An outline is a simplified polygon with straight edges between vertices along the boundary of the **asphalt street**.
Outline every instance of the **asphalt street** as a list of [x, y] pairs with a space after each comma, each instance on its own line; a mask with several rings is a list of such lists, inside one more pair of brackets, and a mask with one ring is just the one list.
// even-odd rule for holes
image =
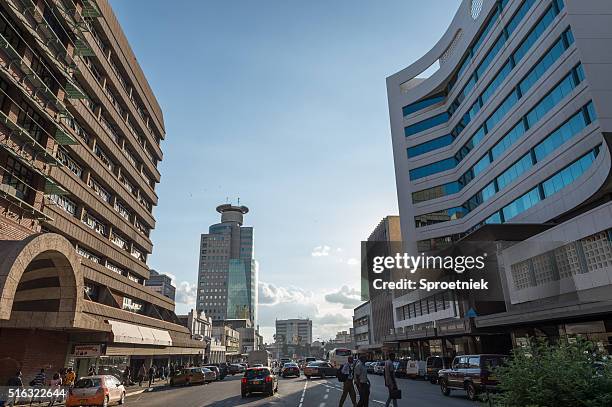
[[[252, 395], [243, 399], [240, 394], [240, 376], [227, 376], [223, 381], [188, 387], [161, 387], [128, 398], [126, 405], [130, 407], [145, 407], [178, 406], [184, 407], [223, 406], [281, 406], [304, 407], [334, 407], [339, 405], [342, 384], [334, 378], [307, 380], [303, 375], [299, 378], [279, 378], [279, 391], [274, 396]], [[475, 407], [479, 404], [470, 402], [462, 391], [453, 391], [450, 397], [446, 397], [441, 394], [438, 386], [421, 380], [397, 379], [404, 398], [398, 402], [398, 406], [437, 407], [471, 406]], [[370, 406], [384, 406], [387, 398], [387, 392], [382, 377], [370, 375], [371, 386]], [[345, 406], [351, 406], [350, 399], [346, 398]]]

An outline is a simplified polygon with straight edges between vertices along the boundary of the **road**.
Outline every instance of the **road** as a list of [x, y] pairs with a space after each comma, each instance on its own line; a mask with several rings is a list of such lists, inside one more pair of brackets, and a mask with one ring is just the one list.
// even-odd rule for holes
[[[126, 407], [156, 407], [167, 406], [198, 407], [209, 406], [222, 407], [241, 406], [245, 407], [256, 406], [328, 407], [338, 406], [341, 394], [341, 384], [334, 378], [306, 380], [304, 376], [297, 378], [279, 379], [279, 392], [271, 397], [252, 395], [245, 399], [240, 397], [240, 376], [228, 376], [222, 381], [199, 386], [177, 388], [163, 387], [127, 398]], [[439, 387], [420, 380], [398, 379], [398, 383], [402, 391], [403, 399], [398, 402], [399, 406], [438, 407], [442, 406], [455, 407], [468, 406], [477, 407], [478, 403], [470, 402], [465, 396], [464, 392], [454, 391], [449, 398], [441, 395]], [[370, 407], [384, 406], [387, 398], [387, 391], [382, 377], [370, 375], [371, 386]], [[346, 399], [345, 406], [351, 406], [350, 399]]]

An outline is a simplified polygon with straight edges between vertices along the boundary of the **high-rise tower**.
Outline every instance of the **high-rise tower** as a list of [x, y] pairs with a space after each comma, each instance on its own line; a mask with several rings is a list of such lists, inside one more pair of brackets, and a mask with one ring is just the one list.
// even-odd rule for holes
[[217, 210], [221, 215], [221, 223], [210, 226], [209, 233], [201, 235], [198, 288], [197, 310], [203, 310], [215, 320], [234, 319], [247, 319], [256, 325], [258, 300], [257, 295], [258, 273], [257, 263], [254, 259], [253, 228], [243, 226], [243, 216], [250, 210], [245, 206], [236, 206], [229, 204], [217, 206]]

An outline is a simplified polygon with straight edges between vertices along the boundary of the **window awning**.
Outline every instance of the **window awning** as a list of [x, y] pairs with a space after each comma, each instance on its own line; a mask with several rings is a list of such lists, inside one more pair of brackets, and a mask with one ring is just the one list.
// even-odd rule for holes
[[172, 340], [169, 333], [167, 331], [118, 321], [109, 320], [108, 323], [111, 325], [114, 343], [126, 343], [143, 345], [172, 346]]

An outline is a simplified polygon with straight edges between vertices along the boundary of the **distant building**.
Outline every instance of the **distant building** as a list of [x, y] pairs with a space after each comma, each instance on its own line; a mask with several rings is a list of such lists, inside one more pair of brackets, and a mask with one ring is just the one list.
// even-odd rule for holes
[[351, 349], [352, 349], [353, 345], [352, 329], [351, 331], [341, 331], [337, 332], [335, 339], [332, 340], [333, 344], [337, 347], [345, 347]]
[[[368, 302], [359, 306], [354, 310], [353, 325], [355, 332], [355, 346], [360, 353], [379, 354], [382, 350], [384, 339], [394, 328], [393, 303], [393, 298], [388, 291], [380, 290], [370, 290], [374, 273], [366, 267], [362, 267], [362, 293], [367, 293]], [[372, 255], [381, 256], [391, 256], [401, 249], [402, 234], [401, 236], [400, 216], [386, 216], [379, 223], [367, 239], [368, 249]]]
[[240, 335], [238, 331], [225, 324], [220, 324], [219, 325], [217, 321], [213, 321], [212, 333], [213, 337], [220, 341], [221, 346], [225, 346], [226, 354], [226, 358], [229, 360], [239, 360], [241, 355], [240, 348]]
[[280, 320], [276, 319], [276, 329], [275, 340], [277, 343], [294, 345], [310, 345], [312, 342], [312, 320], [308, 319], [292, 319]]
[[158, 273], [158, 272], [152, 269], [150, 271], [150, 279], [145, 281], [145, 285], [158, 293], [167, 297], [174, 301], [175, 299], [176, 288], [172, 284], [171, 278], [167, 275]]
[[372, 341], [372, 328], [371, 305], [369, 301], [368, 301], [355, 308], [353, 318], [354, 342], [355, 348], [362, 353], [366, 353], [371, 349]]
[[244, 355], [253, 350], [258, 350], [260, 344], [259, 340], [260, 336], [255, 328], [249, 319], [228, 319], [221, 321], [215, 321], [215, 324], [219, 325], [224, 324], [231, 327], [238, 332], [240, 336], [239, 347], [239, 352]]
[[243, 216], [250, 210], [245, 206], [234, 206], [227, 203], [216, 208], [221, 215], [221, 222], [210, 226], [209, 233], [201, 235], [199, 263], [197, 309], [205, 311], [214, 320], [239, 319], [249, 319], [254, 327], [257, 322], [258, 290], [258, 271], [257, 264], [254, 259], [253, 228], [243, 226]]

